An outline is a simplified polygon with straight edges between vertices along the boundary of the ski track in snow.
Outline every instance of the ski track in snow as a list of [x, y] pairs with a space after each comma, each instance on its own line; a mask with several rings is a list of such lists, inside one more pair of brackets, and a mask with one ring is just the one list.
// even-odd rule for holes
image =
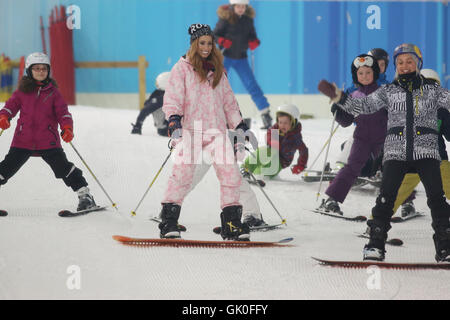
[[[361, 260], [363, 247], [367, 240], [357, 238], [354, 233], [363, 231], [367, 224], [339, 220], [310, 212], [320, 204], [316, 200], [319, 183], [306, 183], [286, 169], [264, 189], [287, 221], [287, 227], [267, 232], [252, 232], [252, 240], [273, 241], [292, 236], [295, 247], [239, 249], [143, 247], [124, 246], [110, 238], [114, 234], [159, 238], [158, 224], [147, 219], [159, 213], [161, 201], [172, 165], [169, 161], [134, 217], [130, 215], [167, 155], [167, 139], [157, 136], [151, 117], [146, 120], [142, 136], [130, 135], [131, 125], [139, 112], [128, 110], [106, 109], [83, 106], [71, 106], [75, 124], [75, 137], [73, 143], [112, 198], [118, 204], [118, 208], [74, 218], [61, 218], [56, 214], [63, 209], [75, 210], [78, 200], [76, 195], [54, 176], [50, 169], [40, 158], [32, 158], [0, 191], [0, 207], [8, 211], [10, 216], [0, 218], [0, 299], [297, 299], [450, 299], [450, 284], [446, 270], [380, 270], [379, 286], [373, 290], [368, 287], [371, 275], [366, 269], [343, 269], [320, 266], [309, 257], [350, 260]], [[211, 229], [219, 224], [219, 184], [212, 169], [183, 203], [180, 220], [189, 230], [181, 235], [187, 239], [219, 240], [220, 236], [213, 233]], [[387, 246], [387, 261], [406, 262], [434, 262], [431, 223], [423, 187], [419, 185], [416, 203], [417, 209], [427, 213], [424, 217], [394, 225], [388, 236], [401, 238], [405, 243], [403, 247]], [[302, 120], [304, 138], [312, 162], [330, 134], [331, 119]], [[369, 215], [377, 194], [370, 186], [351, 192], [342, 208], [347, 215]], [[64, 148], [69, 160], [82, 169], [97, 203], [104, 206], [110, 203], [71, 147], [64, 143]], [[351, 127], [337, 130], [330, 148], [329, 159], [332, 165], [340, 151], [340, 144], [354, 131]], [[280, 219], [258, 188], [254, 186], [265, 220], [276, 224]], [[1, 158], [8, 152], [17, 119], [0, 138]], [[78, 268], [81, 287], [70, 290], [71, 266]], [[252, 125], [261, 144], [265, 141], [259, 120]], [[323, 155], [313, 168], [318, 170], [323, 164]], [[328, 182], [324, 182], [321, 191], [322, 197]]]

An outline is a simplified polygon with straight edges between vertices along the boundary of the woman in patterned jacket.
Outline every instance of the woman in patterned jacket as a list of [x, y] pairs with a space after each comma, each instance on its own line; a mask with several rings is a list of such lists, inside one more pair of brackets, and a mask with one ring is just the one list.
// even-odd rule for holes
[[390, 225], [390, 220], [398, 190], [407, 172], [417, 171], [425, 188], [433, 222], [432, 226], [435, 232], [433, 238], [436, 250], [435, 260], [440, 261], [450, 261], [450, 205], [445, 201], [440, 170], [440, 160], [438, 141], [438, 109], [450, 109], [450, 92], [436, 84], [436, 82], [425, 78], [419, 74], [423, 62], [421, 53], [418, 47], [412, 44], [401, 44], [395, 49], [393, 58], [396, 68], [395, 78], [392, 84], [384, 85], [365, 98], [355, 99], [341, 92], [335, 85], [323, 80], [319, 84], [319, 90], [329, 97], [343, 109], [354, 115], [373, 113], [383, 108], [388, 111], [388, 123], [387, 134], [384, 147], [383, 170], [383, 177], [380, 193], [376, 200], [376, 204], [372, 211], [372, 218], [367, 222], [370, 229], [370, 239], [363, 252], [364, 260], [385, 260], [385, 242]]
[[219, 49], [215, 46], [213, 33], [209, 25], [201, 24], [193, 24], [188, 29], [191, 45], [185, 57], [180, 58], [171, 70], [164, 97], [163, 110], [169, 123], [169, 133], [173, 142], [172, 146], [176, 145], [176, 158], [162, 204], [160, 229], [162, 238], [179, 238], [178, 221], [183, 200], [190, 191], [196, 167], [202, 163], [204, 154], [209, 155], [220, 183], [222, 235], [223, 239], [242, 240], [249, 240], [249, 230], [247, 226], [241, 223], [242, 207], [240, 203], [239, 189], [241, 184], [241, 179], [233, 148], [227, 134], [227, 128], [249, 130], [242, 119], [239, 108], [224, 71], [223, 62], [223, 57]]

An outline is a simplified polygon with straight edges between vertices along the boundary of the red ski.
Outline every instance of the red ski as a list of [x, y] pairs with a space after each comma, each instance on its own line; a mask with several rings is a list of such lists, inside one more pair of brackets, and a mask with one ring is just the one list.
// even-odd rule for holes
[[136, 238], [117, 235], [113, 235], [113, 239], [127, 245], [144, 246], [155, 246], [178, 247], [202, 247], [225, 248], [237, 248], [260, 247], [286, 247], [293, 246], [285, 243], [293, 241], [293, 238], [288, 238], [275, 242], [246, 241], [214, 241], [198, 240], [176, 239], [162, 239]]
[[319, 262], [319, 264], [329, 266], [335, 267], [352, 268], [366, 268], [372, 266], [376, 266], [380, 268], [393, 269], [446, 269], [450, 270], [450, 263], [445, 262], [435, 263], [392, 263], [388, 262], [368, 261], [348, 261], [326, 260], [313, 257], [311, 258]]

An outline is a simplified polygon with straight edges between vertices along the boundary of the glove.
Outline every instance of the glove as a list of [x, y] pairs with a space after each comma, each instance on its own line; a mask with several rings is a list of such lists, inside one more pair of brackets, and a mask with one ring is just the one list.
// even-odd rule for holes
[[62, 139], [67, 143], [71, 142], [74, 136], [73, 131], [73, 129], [71, 125], [66, 125], [62, 127], [61, 135]]
[[256, 39], [248, 41], [248, 45], [251, 51], [255, 50], [260, 44], [260, 40]]
[[177, 115], [173, 115], [169, 117], [168, 130], [169, 137], [170, 137], [173, 139], [177, 139], [181, 138], [181, 131], [182, 127], [181, 122], [181, 116]]
[[226, 49], [229, 49], [230, 48], [232, 44], [232, 40], [227, 39], [223, 37], [219, 37], [218, 40], [218, 44]]
[[296, 174], [300, 174], [303, 170], [304, 172], [305, 167], [302, 165], [296, 165], [291, 168], [292, 173], [298, 175]]
[[231, 130], [227, 130], [228, 132], [228, 136], [233, 146], [234, 153], [236, 156], [239, 152], [240, 155], [242, 153], [245, 157], [245, 143], [244, 139], [240, 138], [238, 138], [238, 135], [236, 131]]
[[258, 141], [256, 137], [252, 131], [247, 126], [243, 120], [236, 128], [236, 134], [238, 138], [238, 139], [237, 143], [241, 142], [245, 140], [251, 144], [253, 149], [256, 150], [258, 147]]
[[8, 129], [10, 127], [10, 123], [8, 117], [6, 115], [2, 114], [1, 116], [0, 114], [0, 128], [4, 130]]
[[331, 83], [325, 80], [321, 80], [318, 85], [318, 90], [330, 98], [330, 102], [337, 103], [339, 102], [342, 96], [342, 91], [338, 89], [335, 83], [331, 84]]

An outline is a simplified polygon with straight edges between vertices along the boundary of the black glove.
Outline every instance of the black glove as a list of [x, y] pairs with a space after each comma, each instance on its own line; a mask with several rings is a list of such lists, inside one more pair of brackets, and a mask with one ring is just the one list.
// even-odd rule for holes
[[173, 115], [169, 117], [168, 130], [169, 137], [173, 138], [171, 139], [176, 139], [181, 138], [181, 131], [182, 127], [181, 122], [181, 116], [177, 115]]
[[244, 121], [242, 121], [236, 128], [236, 135], [237, 141], [235, 139], [235, 146], [236, 144], [237, 143], [242, 143], [245, 141], [250, 142], [250, 143], [255, 151], [258, 147], [258, 141], [255, 135], [254, 134], [248, 127]]

